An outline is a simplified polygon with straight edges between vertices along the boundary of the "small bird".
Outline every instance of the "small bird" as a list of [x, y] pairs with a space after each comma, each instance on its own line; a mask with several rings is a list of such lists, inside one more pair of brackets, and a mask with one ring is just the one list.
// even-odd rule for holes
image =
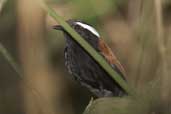
[[[66, 46], [64, 51], [65, 59], [65, 64], [68, 70], [72, 75], [72, 78], [77, 81], [83, 86], [85, 87], [94, 94], [97, 98], [104, 97], [108, 97], [119, 96], [119, 97], [123, 96], [127, 94], [108, 74], [82, 47], [75, 41], [71, 38], [72, 36], [60, 25], [57, 25], [53, 26], [54, 29], [63, 31], [65, 39], [66, 39]], [[96, 50], [99, 54], [105, 58], [105, 59], [118, 74], [125, 80], [125, 73], [124, 69], [113, 53], [112, 51], [100, 36], [98, 32], [90, 25], [82, 21], [78, 20], [71, 19], [66, 21], [70, 26]]]

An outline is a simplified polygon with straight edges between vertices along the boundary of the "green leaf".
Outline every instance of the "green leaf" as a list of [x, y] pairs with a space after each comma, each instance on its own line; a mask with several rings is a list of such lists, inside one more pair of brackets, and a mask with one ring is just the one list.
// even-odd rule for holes
[[91, 107], [90, 105], [89, 108], [86, 109], [83, 114], [130, 114], [128, 113], [127, 112], [127, 108], [131, 101], [132, 100], [127, 97], [121, 97], [123, 98], [117, 97], [112, 97], [110, 98], [102, 98], [98, 99], [91, 103]]

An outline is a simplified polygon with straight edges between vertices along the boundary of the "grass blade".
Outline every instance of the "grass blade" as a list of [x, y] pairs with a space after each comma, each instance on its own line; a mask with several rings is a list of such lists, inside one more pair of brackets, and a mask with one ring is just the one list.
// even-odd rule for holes
[[8, 52], [6, 48], [0, 43], [0, 52], [8, 62], [19, 76], [22, 77], [22, 74], [17, 63], [16, 63], [12, 57]]

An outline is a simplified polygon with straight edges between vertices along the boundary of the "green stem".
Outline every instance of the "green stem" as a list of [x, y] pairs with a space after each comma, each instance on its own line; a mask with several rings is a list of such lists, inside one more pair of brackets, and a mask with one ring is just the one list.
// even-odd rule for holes
[[22, 74], [19, 68], [19, 67], [12, 57], [8, 52], [4, 46], [0, 43], [0, 52], [8, 62], [16, 72], [18, 74], [19, 74], [20, 77], [22, 77]]

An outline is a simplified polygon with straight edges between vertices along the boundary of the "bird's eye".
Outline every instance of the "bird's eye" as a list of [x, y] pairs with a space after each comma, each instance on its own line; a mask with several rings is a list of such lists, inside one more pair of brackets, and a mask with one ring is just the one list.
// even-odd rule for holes
[[86, 29], [96, 36], [100, 38], [100, 36], [98, 32], [92, 27], [91, 26], [84, 23], [78, 22], [76, 22], [76, 25], [78, 25], [84, 28], [85, 29]]

